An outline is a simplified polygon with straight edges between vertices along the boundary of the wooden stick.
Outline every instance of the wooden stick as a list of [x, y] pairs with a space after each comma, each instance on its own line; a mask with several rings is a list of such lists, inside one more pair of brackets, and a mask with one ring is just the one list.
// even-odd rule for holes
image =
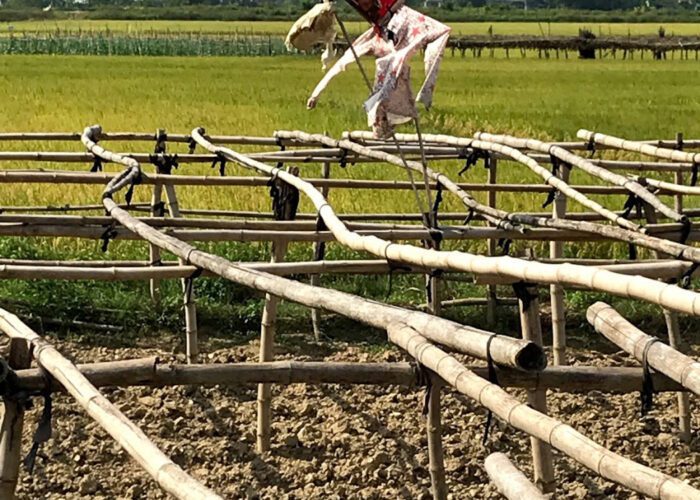
[[447, 500], [447, 488], [445, 476], [442, 441], [441, 406], [441, 380], [436, 376], [431, 374], [428, 376], [435, 380], [430, 384], [427, 404], [428, 406], [427, 420], [426, 424], [429, 462], [429, 471], [431, 479], [431, 487], [433, 499], [438, 500]]
[[597, 302], [588, 308], [587, 319], [594, 328], [619, 347], [639, 361], [643, 359], [644, 350], [647, 349], [647, 361], [651, 367], [672, 379], [696, 394], [700, 394], [700, 363], [669, 346], [657, 341], [634, 326], [621, 316], [614, 308], [602, 302]]
[[[312, 326], [314, 337], [317, 342], [320, 341], [322, 332], [320, 327], [321, 319], [321, 310], [312, 307], [311, 312]], [[325, 244], [322, 242], [316, 242], [314, 245], [314, 255], [323, 259], [325, 252]], [[324, 162], [322, 166], [322, 177], [327, 180], [330, 176], [330, 163]], [[320, 275], [316, 274], [310, 277], [310, 284], [313, 286], [320, 286]], [[322, 187], [321, 192], [324, 197], [328, 199], [329, 187]]]
[[64, 387], [100, 426], [112, 436], [156, 481], [165, 491], [180, 499], [221, 499], [219, 496], [188, 475], [154, 445], [142, 431], [129, 420], [111, 403], [79, 372], [77, 368], [54, 348], [23, 323], [14, 315], [0, 308], [0, 329], [11, 338], [22, 340], [32, 345], [34, 359]]
[[603, 477], [650, 497], [662, 499], [700, 499], [700, 492], [684, 482], [625, 458], [599, 445], [562, 422], [541, 413], [511, 396], [498, 386], [478, 376], [466, 368], [456, 359], [432, 344], [410, 327], [400, 324], [393, 324], [388, 329], [390, 340], [406, 350], [421, 363], [441, 377], [444, 381], [462, 393], [488, 409], [512, 426], [544, 441]]
[[[3, 399], [4, 409], [0, 431], [0, 498], [11, 500], [15, 498], [15, 492], [18, 481], [21, 459], [21, 450], [25, 407], [23, 401], [16, 397], [12, 398], [5, 395]], [[31, 359], [28, 343], [22, 339], [10, 339], [10, 350], [8, 360], [11, 369], [22, 369], [30, 367]]]
[[510, 500], [519, 500], [523, 499], [534, 500], [543, 500], [547, 498], [542, 494], [538, 488], [531, 483], [526, 477], [509, 459], [504, 453], [496, 452], [489, 455], [485, 460], [484, 465], [488, 475], [491, 480], [495, 485], [498, 491], [506, 498]]
[[[532, 341], [539, 345], [543, 345], [539, 304], [537, 287], [524, 284], [516, 284], [519, 290], [519, 312], [523, 339]], [[554, 469], [551, 448], [548, 444], [534, 437], [531, 437], [532, 454], [535, 482], [543, 493], [552, 493], [555, 489]], [[536, 390], [527, 392], [527, 399], [532, 408], [546, 415], [547, 413], [546, 390]]]
[[[151, 298], [156, 308], [160, 308], [161, 300], [160, 285], [159, 280], [152, 278], [149, 282], [149, 287]], [[156, 207], [160, 205], [162, 198], [162, 185], [157, 184], [153, 186], [153, 191], [151, 199], [151, 217], [155, 217], [159, 215], [156, 211]], [[161, 257], [160, 248], [153, 244], [149, 244], [149, 258], [151, 263], [156, 263], [161, 261]]]

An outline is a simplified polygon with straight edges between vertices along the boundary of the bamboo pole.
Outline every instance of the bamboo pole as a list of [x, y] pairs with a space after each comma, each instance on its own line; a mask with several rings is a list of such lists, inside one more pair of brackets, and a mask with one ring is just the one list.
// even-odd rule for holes
[[[321, 319], [321, 311], [316, 308], [311, 308], [311, 314], [312, 326], [314, 337], [317, 342], [320, 341], [322, 332], [320, 327]], [[314, 256], [321, 260], [324, 258], [325, 250], [325, 244], [322, 242], [316, 242], [314, 245]], [[325, 161], [322, 165], [322, 178], [327, 179], [330, 177], [330, 163]], [[320, 282], [320, 275], [312, 275], [310, 278], [310, 284], [313, 286], [319, 286]], [[321, 188], [321, 192], [324, 197], [328, 199], [329, 188], [327, 186]]]
[[[632, 141], [604, 134], [592, 132], [581, 128], [577, 133], [577, 137], [587, 141], [613, 148], [628, 151], [640, 153], [644, 155], [674, 161], [692, 163], [700, 163], [700, 153], [692, 153], [679, 150], [669, 149], [638, 141]], [[675, 140], [668, 146], [675, 147]]]
[[[487, 326], [492, 327], [496, 324], [497, 292], [497, 285], [487, 285]], [[487, 181], [488, 185], [497, 185], [497, 179], [498, 163], [494, 155], [490, 155], [489, 162], [489, 168], [487, 171]], [[498, 240], [494, 238], [488, 239], [488, 254], [491, 256], [497, 256]], [[489, 191], [487, 195], [487, 205], [493, 208], [497, 208], [497, 196], [495, 191]]]
[[[21, 461], [21, 450], [25, 408], [24, 401], [17, 397], [10, 397], [6, 395], [3, 399], [4, 409], [0, 431], [0, 498], [11, 500], [15, 498], [15, 491], [17, 486]], [[24, 339], [11, 339], [8, 361], [9, 367], [16, 370], [28, 368], [32, 362], [28, 344]]]
[[[415, 365], [410, 363], [356, 363], [277, 361], [261, 363], [253, 362], [218, 364], [178, 364], [162, 363], [154, 357], [140, 359], [84, 364], [76, 366], [95, 387], [126, 387], [137, 386], [160, 387], [187, 385], [206, 386], [235, 386], [264, 383], [287, 384], [344, 384], [395, 385], [415, 387], [425, 383]], [[495, 367], [500, 386], [534, 390], [546, 389], [569, 393], [596, 391], [621, 394], [639, 392], [642, 387], [643, 374], [641, 368], [623, 367], [568, 366], [564, 367], [549, 367], [540, 372], [526, 372], [513, 368]], [[25, 369], [15, 372], [17, 379], [12, 386], [14, 393], [21, 391], [36, 391], [45, 388], [46, 380], [40, 369]], [[687, 390], [661, 373], [652, 373], [656, 392], [674, 392]], [[488, 368], [481, 366], [467, 367], [482, 378], [488, 377]], [[62, 385], [52, 380], [51, 391], [62, 391]]]
[[[151, 199], [151, 216], [155, 217], [159, 215], [156, 211], [156, 207], [160, 205], [162, 197], [162, 185], [156, 183], [153, 187], [153, 191]], [[157, 308], [159, 308], [161, 303], [160, 283], [159, 280], [152, 278], [149, 282], [150, 297]], [[149, 258], [152, 265], [161, 261], [161, 257], [160, 248], [153, 244], [149, 244]]]
[[[566, 365], [566, 329], [565, 294], [564, 288], [556, 283], [550, 286], [550, 296], [552, 329], [553, 359], [554, 365]], [[566, 218], [567, 202], [567, 197], [560, 192], [556, 192], [553, 205], [552, 214], [552, 218]], [[557, 259], [564, 257], [564, 246], [562, 242], [554, 241], [549, 243], [550, 251], [550, 258]], [[563, 181], [568, 183], [570, 172], [570, 168], [565, 164], [560, 166], [558, 174]]]
[[188, 475], [154, 445], [142, 431], [129, 420], [111, 403], [79, 372], [75, 366], [58, 352], [54, 347], [44, 340], [12, 314], [0, 308], [0, 329], [11, 338], [21, 340], [31, 344], [33, 348], [33, 355], [39, 365], [49, 372], [76, 400], [98, 424], [114, 438], [156, 481], [165, 491], [180, 499], [221, 499], [218, 495]]
[[441, 404], [441, 380], [436, 376], [430, 373], [431, 383], [428, 390], [427, 415], [426, 425], [429, 462], [429, 471], [431, 479], [431, 488], [433, 499], [438, 500], [447, 500], [447, 488], [445, 476], [442, 441]]
[[512, 426], [544, 441], [603, 477], [650, 497], [661, 499], [687, 500], [700, 498], [700, 492], [684, 482], [625, 458], [601, 446], [562, 422], [541, 413], [511, 396], [498, 386], [476, 375], [461, 364], [458, 360], [436, 347], [410, 327], [400, 323], [391, 325], [388, 329], [390, 340], [407, 351], [419, 362], [432, 370], [455, 389], [488, 409]]
[[[262, 317], [259, 362], [273, 361], [274, 356], [274, 340], [276, 329], [277, 310], [279, 302], [279, 298], [267, 292], [265, 296], [265, 302]], [[260, 384], [258, 388], [257, 403], [257, 421], [256, 448], [259, 454], [270, 450], [271, 430], [271, 384]], [[286, 243], [277, 244], [273, 243], [271, 251], [271, 263], [283, 262], [287, 248]]]
[[507, 500], [543, 500], [547, 498], [543, 495], [509, 459], [505, 454], [497, 452], [489, 455], [485, 460], [484, 464], [487, 474], [498, 490]]
[[[147, 240], [191, 263], [242, 285], [308, 306], [324, 308], [375, 327], [384, 328], [391, 322], [400, 321], [413, 325], [427, 337], [458, 351], [467, 353], [484, 360], [487, 341], [495, 334], [464, 326], [426, 314], [394, 308], [337, 291], [318, 288], [237, 266], [223, 258], [202, 252], [184, 242], [162, 233], [133, 218], [112, 200], [112, 195], [130, 183], [140, 172], [138, 161], [125, 157], [120, 157], [96, 144], [93, 139], [99, 136], [100, 127], [87, 127], [81, 140], [89, 150], [101, 157], [116, 159], [127, 167], [119, 178], [107, 184], [103, 197], [103, 202], [108, 213], [127, 228]], [[541, 369], [546, 365], [541, 348], [531, 343], [497, 336], [491, 340], [491, 354], [495, 362], [504, 365], [512, 365], [527, 369]], [[297, 176], [288, 176], [294, 181], [289, 184], [305, 185]], [[277, 169], [278, 176], [287, 178], [287, 173]], [[461, 335], [456, 332], [470, 331], [470, 335]], [[324, 204], [332, 215], [332, 210], [324, 200]], [[324, 220], [327, 224], [331, 218], [324, 216]]]
[[645, 348], [647, 349], [647, 362], [654, 369], [664, 374], [696, 394], [700, 394], [700, 363], [669, 346], [657, 341], [653, 342], [654, 338], [646, 334], [624, 319], [614, 308], [602, 302], [597, 302], [588, 308], [587, 319], [594, 328], [619, 347], [639, 361], [642, 361]]
[[[536, 286], [529, 286], [525, 284], [514, 285], [520, 289], [518, 296], [520, 321], [523, 339], [532, 341], [539, 345], [543, 345], [538, 293]], [[554, 469], [551, 448], [547, 443], [540, 440], [535, 437], [531, 437], [532, 454], [535, 482], [543, 493], [552, 493], [555, 489]], [[527, 392], [527, 399], [532, 408], [546, 415], [547, 411], [546, 390], [536, 390]]]
[[[183, 293], [183, 302], [185, 314], [185, 330], [186, 358], [188, 363], [196, 363], [199, 353], [195, 287], [193, 275], [189, 275], [191, 277], [182, 279], [181, 282]], [[164, 187], [168, 202], [168, 208], [171, 218], [182, 218], [180, 211], [177, 195], [174, 186], [166, 184]], [[185, 259], [179, 258], [180, 265], [184, 265], [188, 264]]]
[[[689, 394], [680, 391], [677, 395], [679, 430], [679, 436], [683, 442], [689, 443], [692, 440], [690, 410], [690, 403]], [[678, 317], [678, 313], [667, 309], [663, 309], [663, 313], [667, 329], [670, 346], [679, 351], [681, 350], [681, 338]], [[644, 204], [644, 209], [648, 223], [653, 223], [657, 222], [656, 213], [653, 207]], [[663, 256], [656, 253], [657, 258], [662, 258]]]

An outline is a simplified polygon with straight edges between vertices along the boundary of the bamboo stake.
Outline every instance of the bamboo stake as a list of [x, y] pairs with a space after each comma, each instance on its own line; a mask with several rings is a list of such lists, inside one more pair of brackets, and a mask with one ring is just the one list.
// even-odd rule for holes
[[[0, 498], [11, 500], [15, 498], [15, 492], [18, 481], [21, 459], [21, 450], [25, 407], [22, 400], [16, 397], [3, 396], [4, 409], [0, 431]], [[8, 361], [9, 367], [16, 370], [30, 367], [31, 357], [28, 344], [24, 339], [11, 339]]]
[[441, 380], [436, 376], [430, 373], [431, 381], [428, 397], [427, 420], [426, 424], [429, 461], [429, 469], [431, 480], [431, 487], [433, 499], [438, 500], [447, 500], [447, 488], [445, 476], [442, 441], [441, 406]]
[[[689, 394], [680, 391], [677, 395], [679, 428], [679, 436], [683, 442], [689, 443], [692, 437], [691, 432], [690, 405]], [[663, 311], [670, 346], [680, 352], [681, 348], [681, 340], [678, 313], [664, 308]], [[644, 209], [648, 223], [657, 223], [656, 214], [653, 207], [644, 204]], [[656, 258], [664, 258], [657, 251]]]
[[[258, 388], [257, 405], [257, 428], [256, 449], [260, 454], [270, 450], [271, 430], [271, 384], [260, 384]], [[276, 331], [276, 321], [279, 298], [267, 292], [265, 296], [265, 303], [262, 315], [260, 349], [259, 362], [273, 361], [274, 338]], [[285, 243], [273, 243], [271, 253], [271, 263], [277, 263], [283, 261], [288, 247]]]
[[[156, 183], [153, 187], [153, 191], [151, 199], [151, 216], [154, 217], [159, 216], [156, 212], [156, 207], [160, 205], [162, 196], [162, 185]], [[160, 282], [156, 279], [151, 279], [149, 282], [149, 286], [151, 298], [156, 307], [159, 308], [161, 303]], [[161, 261], [161, 257], [160, 248], [153, 244], [149, 244], [149, 258], [151, 263], [154, 264]]]
[[[212, 386], [235, 386], [264, 383], [287, 384], [347, 384], [394, 385], [417, 387], [424, 383], [415, 365], [410, 363], [356, 363], [277, 361], [261, 363], [253, 362], [218, 364], [178, 364], [160, 363], [156, 357], [139, 359], [83, 364], [76, 366], [95, 387], [126, 387], [137, 386], [160, 387], [185, 385]], [[643, 376], [641, 368], [621, 367], [568, 366], [564, 367], [550, 367], [540, 372], [526, 372], [513, 368], [495, 367], [500, 386], [534, 390], [548, 389], [571, 393], [597, 391], [622, 394], [641, 391]], [[12, 386], [15, 393], [21, 391], [36, 391], [45, 388], [46, 380], [40, 369], [26, 369], [15, 372], [18, 380]], [[674, 392], [687, 390], [661, 373], [652, 373], [656, 392]], [[482, 378], [488, 377], [488, 369], [483, 366], [467, 367]], [[51, 391], [62, 391], [62, 385], [52, 380]]]
[[[487, 326], [492, 327], [496, 324], [497, 292], [497, 285], [487, 285]], [[489, 185], [497, 185], [497, 160], [494, 155], [490, 155], [489, 164], [489, 168], [487, 171], [487, 181]], [[497, 256], [497, 239], [492, 238], [488, 240], [488, 254], [491, 256]], [[489, 191], [487, 195], [487, 205], [495, 209], [497, 205], [497, 196], [495, 191]]]
[[[320, 327], [321, 319], [321, 314], [320, 310], [312, 307], [311, 312], [312, 326], [314, 337], [317, 342], [320, 341], [322, 332]], [[323, 259], [325, 252], [325, 244], [321, 242], [316, 242], [314, 245], [314, 255], [319, 257], [319, 261]], [[322, 166], [322, 177], [327, 180], [330, 176], [330, 163], [324, 162]], [[320, 282], [320, 275], [312, 275], [310, 278], [310, 284], [313, 286], [319, 286]], [[324, 197], [328, 199], [329, 187], [322, 187], [321, 192]]]
[[[542, 345], [542, 339], [541, 322], [537, 286], [517, 285], [521, 291], [519, 298], [519, 312], [523, 339], [532, 341], [538, 345]], [[555, 483], [553, 461], [551, 449], [548, 444], [532, 436], [531, 443], [535, 482], [543, 493], [552, 493], [555, 489]], [[527, 399], [532, 408], [547, 415], [546, 390], [536, 390], [527, 392]]]
[[413, 329], [403, 324], [393, 324], [388, 329], [390, 340], [407, 351], [418, 361], [434, 372], [458, 391], [491, 410], [510, 425], [544, 441], [608, 480], [614, 481], [633, 490], [653, 498], [681, 500], [700, 499], [700, 492], [684, 482], [625, 458], [601, 446], [560, 421], [539, 412], [511, 396], [498, 386], [479, 377], [465, 367], [456, 359], [433, 345]]
[[637, 328], [620, 315], [614, 308], [602, 302], [597, 302], [588, 308], [587, 319], [592, 326], [612, 342], [639, 361], [643, 360], [643, 352], [647, 347], [647, 362], [654, 369], [664, 374], [696, 394], [700, 394], [700, 363], [669, 346], [657, 341], [647, 346], [654, 339]]
[[11, 338], [21, 340], [31, 344], [33, 348], [33, 355], [37, 362], [65, 387], [66, 389], [97, 423], [115, 439], [156, 481], [165, 491], [180, 499], [221, 499], [219, 496], [188, 475], [154, 445], [142, 431], [129, 420], [93, 386], [77, 369], [73, 364], [64, 357], [52, 346], [23, 323], [14, 315], [0, 308], [0, 329]]
[[548, 498], [543, 495], [509, 459], [505, 454], [497, 452], [489, 455], [485, 460], [484, 465], [489, 477], [501, 494], [509, 500], [544, 500]]
[[[196, 363], [199, 353], [197, 320], [194, 278], [190, 277], [181, 280], [183, 295], [183, 301], [185, 313], [185, 329], [186, 351], [186, 358], [188, 363]], [[178, 200], [174, 186], [166, 184], [164, 187], [168, 201], [168, 209], [171, 217], [176, 218], [181, 218]], [[186, 265], [187, 263], [185, 259], [179, 258], [180, 265]]]
[[[566, 365], [566, 329], [565, 292], [562, 286], [554, 284], [550, 285], [551, 305], [552, 336], [553, 342], [553, 357], [554, 365]], [[562, 192], [556, 192], [553, 205], [552, 214], [553, 218], [566, 218], [567, 202], [567, 198]], [[549, 243], [550, 249], [550, 258], [555, 259], [562, 258], [564, 254], [564, 247], [562, 242], [554, 241]], [[570, 168], [566, 165], [561, 165], [558, 174], [563, 181], [568, 183], [570, 172]]]

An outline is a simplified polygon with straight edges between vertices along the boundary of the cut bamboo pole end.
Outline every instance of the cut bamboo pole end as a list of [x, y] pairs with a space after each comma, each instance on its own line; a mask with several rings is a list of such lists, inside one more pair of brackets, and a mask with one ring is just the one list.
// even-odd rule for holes
[[498, 452], [489, 455], [485, 460], [484, 464], [487, 474], [498, 490], [507, 500], [545, 500], [549, 497], [543, 495], [537, 487], [530, 482], [527, 478], [509, 459], [505, 454]]
[[652, 368], [664, 374], [696, 394], [700, 396], [700, 363], [639, 330], [622, 316], [611, 306], [603, 302], [597, 302], [588, 308], [587, 313], [588, 322], [599, 332], [615, 344], [640, 362], [644, 359], [644, 351], [647, 350], [646, 357], [647, 361]]

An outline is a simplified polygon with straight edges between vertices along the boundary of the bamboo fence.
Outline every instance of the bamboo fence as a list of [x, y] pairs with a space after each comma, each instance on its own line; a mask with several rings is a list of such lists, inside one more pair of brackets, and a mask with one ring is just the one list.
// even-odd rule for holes
[[[426, 428], [432, 496], [441, 499], [449, 495], [443, 459], [441, 398], [449, 389], [462, 393], [532, 438], [535, 487], [502, 456], [490, 456], [485, 466], [504, 495], [537, 495], [566, 487], [556, 483], [553, 447], [605, 478], [651, 498], [700, 498], [700, 493], [690, 485], [621, 456], [597, 444], [560, 421], [547, 416], [546, 391], [636, 393], [652, 383], [655, 392], [679, 392], [680, 431], [689, 433], [689, 395], [700, 390], [698, 363], [681, 352], [677, 313], [700, 316], [700, 295], [675, 283], [689, 281], [699, 269], [700, 251], [691, 245], [700, 235], [690, 220], [699, 213], [689, 202], [700, 190], [682, 184], [684, 173], [696, 175], [700, 154], [678, 150], [700, 148], [700, 140], [631, 141], [580, 131], [583, 142], [548, 142], [482, 133], [473, 138], [396, 134], [395, 142], [379, 141], [366, 132], [347, 132], [339, 140], [320, 134], [278, 131], [271, 137], [209, 136], [199, 127], [188, 134], [104, 132], [96, 125], [77, 133], [0, 133], [0, 142], [43, 141], [80, 142], [87, 152], [0, 151], [0, 163], [114, 164], [125, 168], [119, 172], [86, 172], [82, 170], [0, 169], [0, 184], [49, 183], [103, 186], [102, 204], [86, 205], [2, 207], [0, 235], [11, 237], [63, 237], [101, 239], [108, 227], [113, 238], [145, 241], [149, 249], [149, 261], [61, 261], [0, 259], [0, 279], [111, 280], [148, 280], [155, 305], [161, 300], [160, 281], [181, 279], [185, 317], [186, 365], [166, 365], [153, 358], [75, 366], [10, 313], [0, 310], [0, 329], [13, 340], [9, 364], [0, 367], [14, 374], [4, 399], [6, 410], [0, 438], [0, 469], [3, 498], [13, 497], [17, 479], [23, 409], [13, 404], [13, 393], [37, 391], [68, 391], [168, 492], [180, 498], [218, 498], [215, 494], [176, 466], [97, 392], [98, 387], [259, 384], [257, 449], [268, 452], [272, 441], [271, 383], [393, 384], [416, 388], [428, 385]], [[274, 335], [279, 300], [296, 302], [313, 310], [313, 330], [320, 340], [320, 310], [333, 312], [387, 332], [388, 340], [407, 352], [415, 363], [342, 363], [274, 361]], [[200, 364], [194, 276], [210, 279], [226, 279], [265, 294], [259, 363]], [[665, 308], [672, 347], [651, 340], [604, 303], [592, 305], [587, 316], [596, 329], [654, 369], [566, 366], [566, 289], [582, 289], [638, 300]], [[432, 292], [423, 308], [431, 314], [374, 301], [320, 286], [321, 274], [390, 274], [395, 272], [425, 274]], [[330, 189], [385, 190], [443, 191], [464, 206], [465, 212], [399, 213], [339, 214], [329, 200]], [[272, 184], [279, 193], [273, 213], [204, 209], [180, 206], [175, 190], [180, 186], [255, 188]], [[498, 307], [519, 305], [522, 339], [440, 318], [442, 307], [487, 307], [492, 321]], [[643, 261], [567, 258], [565, 242], [606, 241], [647, 248], [655, 258]], [[195, 241], [271, 241], [271, 262], [233, 262], [192, 246]], [[189, 145], [189, 152], [177, 155], [182, 165], [226, 161], [251, 171], [249, 175], [196, 176], [172, 173], [161, 166], [174, 158], [165, 151], [168, 144]], [[355, 163], [386, 164], [425, 176], [426, 182], [331, 177], [331, 168]], [[475, 161], [484, 158], [490, 168], [486, 183], [458, 183], [428, 164], [447, 161]], [[553, 211], [510, 213], [499, 207], [497, 195], [553, 194]], [[548, 368], [537, 294], [538, 284], [551, 290], [554, 366]], [[548, 257], [498, 255], [498, 240], [551, 243]], [[489, 287], [486, 298], [443, 299], [443, 282], [468, 281]], [[499, 184], [497, 172], [523, 166], [543, 178], [544, 184]], [[588, 159], [579, 153], [593, 150], [637, 152], [663, 161]], [[156, 143], [156, 153], [116, 153], [102, 146], [107, 141]], [[284, 262], [289, 243], [313, 242], [315, 259], [307, 262]], [[627, 196], [645, 211], [642, 220], [593, 196]], [[324, 241], [356, 251], [362, 260], [329, 261], [324, 258]], [[152, 191], [151, 204], [120, 203], [115, 199], [138, 184]], [[444, 248], [452, 241], [488, 240], [489, 256]], [[595, 177], [596, 185], [568, 183], [572, 167]], [[464, 365], [448, 352], [452, 351], [494, 364], [489, 367]], [[528, 405], [505, 392], [504, 386], [526, 389]], [[322, 165], [322, 178], [306, 178], [304, 164]], [[499, 297], [497, 285], [515, 285], [517, 297]], [[300, 196], [311, 202], [312, 213], [295, 213]], [[30, 344], [40, 369], [29, 368], [26, 346]], [[645, 177], [647, 172], [674, 176], [674, 182]], [[263, 149], [242, 154], [232, 146]], [[57, 374], [48, 386], [42, 370]], [[586, 212], [572, 212], [571, 201], [580, 204]], [[485, 204], [471, 193], [486, 192]], [[494, 372], [501, 387], [489, 381]], [[311, 285], [297, 280], [309, 275]], [[154, 209], [163, 202], [166, 212]]]

